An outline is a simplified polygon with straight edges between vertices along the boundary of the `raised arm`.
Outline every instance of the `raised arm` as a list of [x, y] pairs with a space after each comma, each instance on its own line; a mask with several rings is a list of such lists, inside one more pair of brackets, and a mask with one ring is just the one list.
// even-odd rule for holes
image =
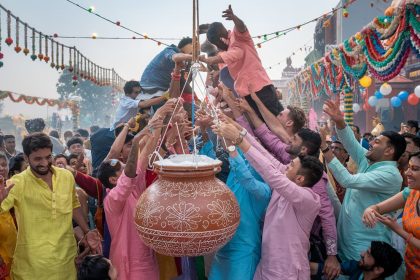
[[192, 55], [190, 54], [178, 53], [176, 53], [172, 55], [172, 58], [173, 62], [178, 63], [176, 62], [191, 61], [192, 59]]
[[243, 33], [247, 31], [247, 28], [243, 21], [236, 16], [233, 12], [233, 11], [230, 4], [228, 8], [228, 9], [224, 11], [223, 12], [222, 17], [226, 19], [227, 20], [231, 20], [234, 22], [235, 26], [235, 27], [239, 32]]
[[257, 200], [267, 200], [271, 197], [271, 192], [268, 186], [263, 182], [257, 180], [252, 174], [246, 165], [245, 161], [242, 157], [237, 150], [229, 153], [230, 156], [229, 159], [231, 173], [233, 171], [237, 181], [239, 182], [241, 186], [254, 196]]
[[[124, 126], [122, 130], [116, 138], [113, 143], [108, 154], [105, 158], [104, 161], [108, 160], [109, 159], [115, 159], [119, 158], [121, 152], [125, 142], [126, 137], [129, 131], [129, 124], [123, 124]], [[131, 123], [134, 121], [131, 118], [129, 122]]]
[[339, 99], [335, 102], [330, 100], [326, 100], [324, 107], [324, 112], [335, 122], [337, 130], [337, 134], [344, 147], [349, 154], [352, 159], [356, 162], [358, 166], [361, 166], [361, 163], [367, 161], [365, 154], [367, 151], [360, 144], [356, 139], [353, 132], [350, 127], [347, 126], [341, 113], [339, 109]]
[[287, 132], [283, 126], [280, 122], [279, 119], [270, 112], [264, 104], [257, 96], [255, 93], [251, 92], [251, 96], [254, 101], [257, 105], [259, 110], [265, 121], [265, 122], [272, 132], [280, 138], [284, 143], [288, 143], [290, 141], [290, 137]]
[[181, 94], [180, 81], [181, 75], [181, 71], [183, 64], [183, 62], [177, 62], [171, 75], [171, 80], [169, 89], [168, 90], [170, 99], [171, 98], [178, 98]]
[[257, 129], [265, 123], [260, 119], [256, 113], [249, 104], [244, 98], [238, 99], [237, 104], [237, 105], [242, 111], [242, 112], [247, 114], [251, 123], [255, 129]]
[[333, 175], [339, 183], [339, 184], [345, 188], [354, 189], [360, 189], [373, 192], [389, 194], [395, 194], [400, 187], [402, 182], [401, 176], [380, 167], [370, 172], [366, 173], [350, 174], [350, 172], [339, 162], [337, 158], [334, 158], [328, 165]]
[[138, 104], [138, 108], [141, 109], [148, 108], [155, 105], [159, 104], [168, 100], [168, 95], [164, 95], [157, 97], [142, 101], [141, 100]]
[[248, 133], [245, 134], [245, 136], [240, 132], [244, 130], [238, 124], [234, 123], [234, 121], [223, 115], [224, 121], [220, 126], [213, 126], [213, 130], [220, 136], [225, 137], [225, 138], [241, 148], [243, 152], [244, 151], [248, 150], [251, 146], [257, 150], [260, 156], [268, 161], [278, 170], [283, 173], [286, 169], [286, 166], [273, 157], [253, 136]]
[[377, 218], [378, 213], [380, 215], [393, 212], [404, 207], [405, 203], [404, 194], [403, 194], [405, 190], [406, 193], [406, 189], [393, 196], [377, 204], [369, 206], [364, 212], [362, 219], [363, 223], [367, 225], [369, 227], [374, 227], [378, 219]]
[[149, 138], [148, 129], [144, 129], [136, 135], [133, 139], [133, 143], [123, 172], [119, 178], [117, 184], [108, 194], [105, 200], [105, 206], [109, 212], [120, 213], [122, 210], [128, 197], [129, 197], [133, 190], [136, 186], [137, 168], [137, 163], [139, 151], [139, 144], [140, 140], [144, 137]]

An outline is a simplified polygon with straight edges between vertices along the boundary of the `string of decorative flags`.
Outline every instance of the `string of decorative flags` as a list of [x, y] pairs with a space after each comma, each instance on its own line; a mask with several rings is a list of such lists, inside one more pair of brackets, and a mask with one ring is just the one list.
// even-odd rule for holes
[[157, 38], [150, 37], [149, 35], [140, 33], [132, 29], [121, 24], [121, 21], [117, 20], [112, 20], [95, 12], [95, 8], [93, 6], [89, 7], [88, 8], [81, 5], [70, 0], [64, 0], [71, 4], [81, 9], [98, 17], [114, 25], [131, 32], [139, 36], [144, 39], [150, 40], [157, 43], [158, 46], [162, 45], [166, 46], [170, 45], [163, 42]]
[[[4, 42], [10, 47], [13, 43], [15, 45], [14, 49], [16, 53], [22, 52], [24, 55], [29, 56], [34, 61], [38, 59], [47, 63], [53, 68], [57, 70], [67, 70], [73, 73], [73, 85], [77, 85], [79, 79], [89, 80], [99, 86], [112, 86], [116, 91], [121, 91], [126, 81], [118, 75], [114, 69], [106, 68], [100, 66], [93, 62], [80, 52], [75, 46], [71, 47], [55, 41], [53, 36], [46, 35], [23, 21], [0, 4], [0, 69], [3, 65], [3, 61], [4, 55], [1, 51], [2, 45], [2, 10], [6, 13], [7, 20], [6, 27], [7, 36]], [[13, 25], [15, 33], [12, 36], [12, 25]], [[23, 31], [23, 37], [21, 32]]]
[[272, 69], [273, 67], [278, 66], [285, 62], [289, 57], [296, 55], [297, 52], [300, 51], [309, 51], [313, 48], [312, 47], [310, 44], [313, 40], [312, 38], [309, 40], [301, 47], [292, 52], [290, 55], [278, 62], [269, 66], [265, 67], [266, 71], [268, 69]]
[[[346, 0], [342, 5], [332, 9], [331, 11], [323, 14], [315, 18], [316, 19], [309, 20], [303, 23], [284, 29], [269, 33], [260, 35], [253, 36], [252, 38], [257, 39], [262, 39], [264, 40], [254, 45], [261, 49], [262, 44], [263, 44], [283, 36], [288, 35], [286, 34], [295, 30], [300, 30], [303, 26], [316, 22], [321, 19], [326, 19], [324, 26], [324, 27], [328, 27], [329, 19], [326, 18], [330, 15], [334, 15], [337, 12], [341, 10], [342, 10], [343, 14], [343, 15], [346, 19], [349, 15], [347, 8], [357, 0]], [[272, 36], [271, 38], [269, 37]]]
[[420, 13], [420, 7], [415, 0], [401, 1], [400, 6], [387, 8], [384, 16], [377, 17], [359, 32], [330, 51], [326, 53], [324, 57], [301, 71], [289, 83], [289, 94], [298, 96], [305, 94], [316, 97], [323, 93], [331, 96], [347, 89], [353, 90], [354, 82], [358, 80], [363, 87], [369, 87], [372, 81], [371, 76], [380, 81], [387, 81], [398, 75], [405, 64], [411, 50], [420, 58], [420, 23], [418, 17]]
[[[48, 35], [48, 36], [56, 38], [67, 39], [89, 39], [108, 40], [148, 40], [148, 38], [140, 38], [135, 36], [129, 37], [125, 37], [105, 36], [98, 36], [95, 32], [94, 34], [93, 32], [91, 36], [67, 36], [59, 35], [56, 33], [52, 34], [54, 35]], [[164, 41], [178, 41], [182, 39], [180, 38], [156, 38], [156, 39]]]
[[[261, 39], [262, 37], [264, 41], [254, 44], [259, 48], [261, 48], [261, 45], [279, 37], [283, 36], [292, 31], [297, 30], [304, 26], [313, 22], [317, 22], [320, 18], [326, 18], [340, 10], [343, 10], [343, 15], [348, 18], [348, 12], [347, 8], [357, 0], [346, 0], [343, 5], [332, 9], [330, 12], [325, 13], [318, 17], [314, 19], [305, 22], [301, 24], [284, 29], [269, 33], [255, 36], [251, 37]], [[143, 32], [143, 34], [121, 24], [121, 21], [117, 20], [112, 20], [96, 12], [93, 6], [89, 7], [85, 7], [71, 0], [64, 0], [71, 4], [102, 19], [121, 28], [134, 33], [140, 37], [140, 38], [133, 36], [132, 38], [142, 39], [154, 41], [159, 45], [170, 46], [163, 42], [167, 38], [161, 38], [151, 37]], [[91, 38], [95, 39], [99, 37], [93, 35]], [[171, 38], [166, 40], [173, 39]], [[270, 36], [274, 36], [270, 38]]]

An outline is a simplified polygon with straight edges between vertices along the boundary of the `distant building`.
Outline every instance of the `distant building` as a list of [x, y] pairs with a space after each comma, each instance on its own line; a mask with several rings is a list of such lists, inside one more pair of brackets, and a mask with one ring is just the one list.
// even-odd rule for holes
[[[391, 4], [392, 0], [378, 0], [364, 1], [340, 0], [336, 7], [340, 7], [346, 3], [348, 4], [347, 11], [349, 17], [344, 17], [342, 9], [334, 14], [319, 19], [315, 27], [314, 34], [314, 48], [305, 58], [305, 67], [309, 66], [323, 57], [329, 48], [339, 45], [361, 30], [376, 17], [383, 15], [386, 8]], [[373, 128], [371, 122], [373, 117], [379, 117], [387, 129], [399, 130], [399, 126], [402, 121], [406, 121], [410, 119], [420, 119], [420, 103], [416, 106], [412, 106], [405, 102], [398, 108], [389, 107], [389, 98], [397, 95], [400, 91], [405, 90], [410, 93], [413, 92], [415, 86], [420, 84], [420, 60], [413, 52], [408, 59], [406, 64], [398, 76], [389, 81], [393, 89], [392, 93], [383, 100], [378, 108], [370, 108], [367, 112], [361, 111], [354, 116], [354, 122], [364, 131], [369, 131]], [[329, 97], [324, 94], [320, 96], [312, 104], [319, 117], [322, 117], [322, 105]], [[372, 95], [378, 90], [382, 82], [378, 81], [374, 81], [366, 93], [368, 97]], [[354, 100], [361, 100], [361, 95], [357, 86], [354, 93], [357, 97]]]
[[273, 84], [279, 92], [280, 92], [281, 96], [280, 100], [284, 106], [287, 106], [289, 102], [288, 93], [288, 88], [287, 83], [301, 71], [301, 68], [294, 68], [292, 65], [292, 60], [289, 56], [286, 61], [287, 65], [283, 70], [282, 72], [282, 76], [280, 80], [272, 80]]
[[341, 44], [345, 40], [356, 34], [374, 18], [383, 14], [385, 10], [390, 4], [391, 0], [356, 1], [348, 0], [340, 0], [336, 7], [340, 7], [344, 4], [347, 3], [348, 18], [344, 17], [342, 9], [338, 10], [335, 14], [320, 18], [317, 22], [314, 33], [314, 49], [309, 53], [305, 59], [306, 66], [310, 65], [325, 55], [325, 51], [328, 46], [333, 46]]

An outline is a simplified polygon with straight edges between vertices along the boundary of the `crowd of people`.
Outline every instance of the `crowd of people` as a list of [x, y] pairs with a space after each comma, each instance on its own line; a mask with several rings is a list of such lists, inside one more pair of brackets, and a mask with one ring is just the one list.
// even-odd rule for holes
[[[106, 279], [201, 279], [218, 280], [339, 279], [420, 279], [420, 142], [418, 121], [410, 120], [401, 126], [401, 131], [383, 131], [378, 135], [362, 134], [357, 126], [347, 125], [339, 108], [339, 99], [327, 101], [323, 111], [331, 120], [316, 131], [309, 129], [307, 117], [301, 108], [282, 105], [271, 82], [262, 66], [246, 25], [233, 12], [230, 6], [222, 16], [234, 22], [234, 30], [228, 31], [220, 21], [200, 27], [208, 35], [202, 49], [208, 56], [199, 56], [207, 73], [206, 85], [210, 94], [203, 100], [199, 100], [192, 94], [190, 69], [194, 51], [192, 39], [187, 38], [165, 49], [154, 58], [144, 72], [140, 80], [127, 82], [117, 110], [114, 123], [108, 128], [93, 127], [63, 132], [47, 131], [43, 119], [27, 120], [25, 124], [28, 133], [22, 141], [23, 152], [16, 150], [15, 135], [0, 135], [0, 279], [77, 279], [81, 280]], [[234, 193], [240, 208], [240, 223], [232, 239], [215, 253], [207, 256], [174, 258], [160, 255], [145, 245], [137, 232], [133, 216], [137, 202], [141, 195], [158, 177], [153, 171], [153, 160], [186, 153], [197, 153], [221, 160], [223, 169], [216, 175]]]

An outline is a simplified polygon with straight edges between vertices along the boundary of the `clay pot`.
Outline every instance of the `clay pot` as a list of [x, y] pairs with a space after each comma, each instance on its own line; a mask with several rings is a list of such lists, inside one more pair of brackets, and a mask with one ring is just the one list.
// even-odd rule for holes
[[[145, 244], [161, 254], [169, 256], [198, 256], [208, 254], [217, 250], [227, 243], [233, 236], [239, 224], [240, 210], [234, 194], [219, 180], [214, 175], [220, 171], [221, 161], [214, 161], [213, 163], [196, 165], [172, 166], [163, 165], [159, 162], [155, 162], [154, 166], [159, 178], [141, 196], [136, 207], [135, 220], [139, 234]], [[177, 155], [183, 157], [194, 157], [191, 155]]]

